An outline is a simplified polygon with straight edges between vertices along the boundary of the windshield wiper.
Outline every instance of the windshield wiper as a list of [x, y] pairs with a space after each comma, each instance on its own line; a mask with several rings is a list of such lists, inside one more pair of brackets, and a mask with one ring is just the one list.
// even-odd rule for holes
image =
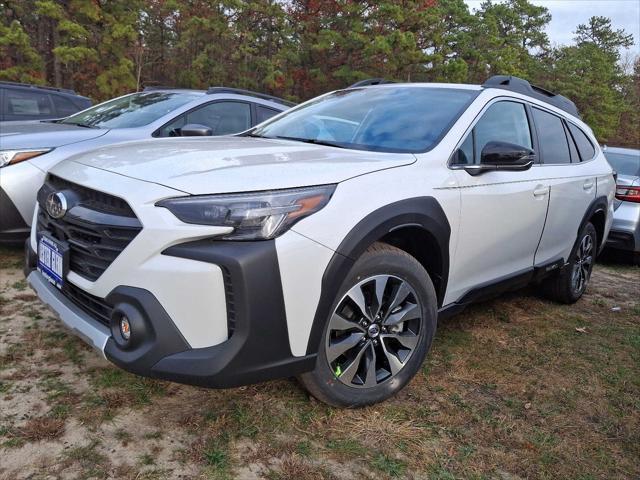
[[101, 128], [99, 127], [79, 122], [66, 122], [60, 121], [62, 122], [58, 122], [62, 124], [72, 125], [85, 128], [92, 128], [90, 129]]
[[273, 137], [262, 137], [265, 138], [272, 138], [288, 140], [318, 145], [330, 146], [338, 148], [348, 148], [341, 144], [317, 139], [305, 138], [294, 137], [284, 136], [275, 136]]

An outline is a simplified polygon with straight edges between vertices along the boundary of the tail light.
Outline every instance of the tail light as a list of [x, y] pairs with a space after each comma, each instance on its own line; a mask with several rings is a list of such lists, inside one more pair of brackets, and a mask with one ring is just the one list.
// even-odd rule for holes
[[640, 186], [632, 186], [616, 185], [616, 193], [615, 197], [619, 200], [623, 201], [627, 201], [636, 203], [640, 203]]

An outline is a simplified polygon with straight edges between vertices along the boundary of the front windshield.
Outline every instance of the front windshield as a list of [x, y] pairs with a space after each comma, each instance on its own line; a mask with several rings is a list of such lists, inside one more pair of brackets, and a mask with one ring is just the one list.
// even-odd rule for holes
[[156, 91], [136, 93], [105, 102], [61, 120], [60, 123], [99, 128], [132, 128], [147, 125], [155, 121], [185, 104], [194, 100], [203, 94], [195, 92], [163, 92]]
[[432, 148], [446, 132], [452, 123], [476, 96], [477, 91], [465, 89], [432, 87], [399, 87], [386, 86], [380, 87], [342, 90], [322, 97], [253, 130], [249, 135], [271, 138], [283, 138], [311, 143], [328, 144], [345, 148], [387, 152], [423, 152]]
[[620, 175], [635, 176], [640, 176], [640, 151], [625, 153], [626, 154], [607, 152], [605, 150], [605, 156], [611, 165]]

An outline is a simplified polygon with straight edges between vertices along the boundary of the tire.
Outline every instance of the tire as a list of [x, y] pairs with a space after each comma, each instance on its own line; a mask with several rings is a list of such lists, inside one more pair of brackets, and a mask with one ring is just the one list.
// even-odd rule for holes
[[427, 272], [415, 258], [400, 249], [381, 243], [375, 243], [358, 259], [344, 281], [333, 305], [323, 333], [315, 370], [301, 375], [298, 380], [316, 399], [337, 407], [361, 407], [384, 401], [402, 389], [419, 370], [432, 343], [437, 326], [437, 301], [434, 286]]
[[546, 280], [542, 284], [542, 290], [546, 297], [561, 303], [568, 304], [575, 303], [582, 296], [586, 289], [591, 275], [597, 250], [597, 233], [595, 228], [591, 223], [587, 223], [581, 230], [578, 236], [567, 263], [559, 274]]

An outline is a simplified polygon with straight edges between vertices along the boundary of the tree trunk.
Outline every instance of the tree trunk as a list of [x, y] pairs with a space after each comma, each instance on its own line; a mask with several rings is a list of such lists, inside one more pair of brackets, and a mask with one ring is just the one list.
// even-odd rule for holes
[[59, 42], [59, 34], [56, 22], [52, 20], [51, 23], [51, 35], [52, 40], [51, 45], [51, 52], [53, 59], [54, 86], [58, 87], [62, 87], [62, 74], [60, 62], [58, 58], [55, 54], [53, 50], [58, 46]]

